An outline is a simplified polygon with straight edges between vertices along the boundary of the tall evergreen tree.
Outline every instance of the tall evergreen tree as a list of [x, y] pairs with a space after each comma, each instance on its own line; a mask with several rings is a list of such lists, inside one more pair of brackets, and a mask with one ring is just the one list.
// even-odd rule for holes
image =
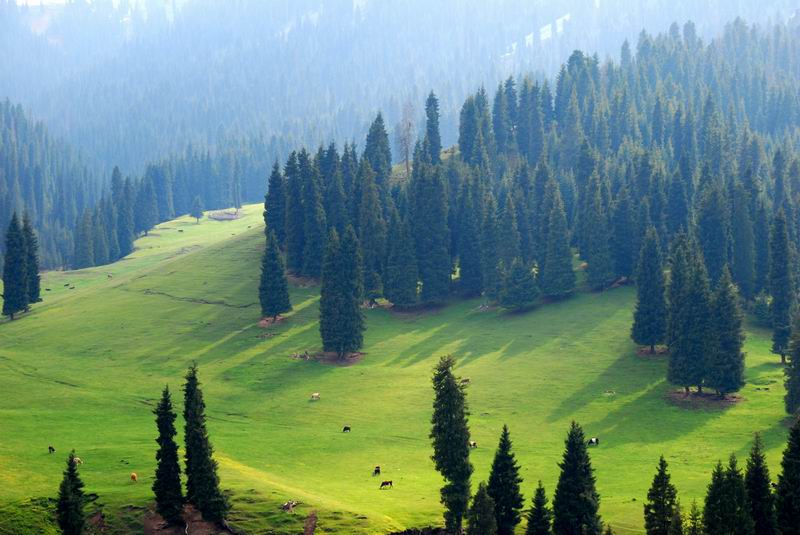
[[520, 235], [518, 229], [515, 204], [510, 192], [508, 192], [498, 219], [499, 242], [498, 243], [498, 256], [495, 261], [502, 260], [506, 266], [510, 266], [515, 258], [521, 257]]
[[648, 535], [669, 535], [675, 514], [678, 509], [677, 490], [670, 480], [670, 476], [667, 470], [668, 465], [663, 456], [661, 456], [656, 474], [648, 492], [647, 501], [644, 506], [645, 529]]
[[615, 277], [609, 242], [608, 220], [599, 186], [595, 191], [590, 206], [585, 224], [588, 225], [586, 239], [586, 257], [588, 262], [587, 273], [587, 282], [591, 289], [601, 290], [609, 286]]
[[503, 286], [500, 298], [500, 303], [504, 307], [516, 310], [523, 310], [534, 305], [539, 295], [539, 290], [531, 268], [525, 264], [521, 258], [517, 257], [513, 261], [503, 281]]
[[706, 535], [754, 535], [753, 521], [750, 516], [747, 501], [746, 491], [743, 476], [737, 465], [736, 457], [732, 454], [728, 465], [724, 470], [720, 461], [712, 473], [712, 479], [708, 488], [703, 516], [703, 523]]
[[428, 152], [431, 163], [435, 165], [440, 162], [440, 155], [442, 147], [439, 129], [439, 104], [436, 96], [432, 90], [427, 98], [425, 107], [426, 119], [426, 126], [423, 146], [425, 146]]
[[494, 502], [495, 516], [497, 523], [497, 535], [513, 535], [515, 527], [521, 520], [521, 512], [524, 502], [520, 489], [521, 478], [519, 474], [519, 468], [513, 452], [508, 427], [504, 425], [492, 465], [488, 485], [488, 492]]
[[464, 295], [470, 297], [480, 295], [483, 288], [483, 270], [484, 260], [482, 252], [482, 241], [480, 221], [481, 213], [476, 196], [476, 186], [473, 179], [467, 178], [464, 182], [461, 198], [458, 231], [459, 281], [459, 288]]
[[[117, 227], [119, 248], [121, 257], [126, 256], [132, 252], [135, 233], [134, 202], [134, 198], [133, 187], [129, 178], [119, 188], [119, 195], [115, 203], [117, 210]], [[119, 172], [116, 167], [114, 171]]]
[[302, 272], [305, 277], [320, 278], [325, 248], [325, 240], [327, 236], [327, 221], [319, 185], [319, 170], [315, 162], [311, 162], [305, 151], [301, 151], [299, 158], [300, 174], [303, 181], [303, 191], [304, 225], [303, 234], [304, 238], [303, 261]]
[[800, 419], [797, 419], [790, 431], [787, 446], [783, 453], [782, 466], [782, 472], [779, 477], [776, 492], [776, 509], [778, 532], [782, 535], [796, 535], [800, 534], [800, 491]]
[[750, 203], [749, 197], [743, 185], [737, 184], [734, 189], [731, 222], [731, 230], [733, 249], [731, 269], [734, 280], [739, 288], [741, 295], [747, 299], [751, 299], [755, 294], [755, 241], [752, 221], [750, 217], [749, 207]]
[[387, 234], [386, 225], [383, 215], [377, 187], [374, 178], [375, 174], [369, 168], [369, 163], [365, 160], [361, 165], [366, 167], [361, 183], [362, 193], [359, 209], [359, 238], [363, 252], [364, 289], [365, 297], [371, 301], [383, 296], [383, 284], [384, 264], [386, 257], [386, 244]]
[[199, 221], [203, 216], [203, 206], [201, 198], [199, 196], [195, 196], [190, 211], [190, 216], [196, 219], [196, 223], [199, 223]]
[[559, 465], [561, 470], [553, 501], [553, 532], [559, 535], [600, 535], [602, 524], [598, 512], [600, 498], [595, 488], [595, 479], [588, 452], [584, 433], [580, 425], [572, 421], [571, 429], [565, 442], [566, 446], [562, 461]]
[[136, 200], [136, 205], [134, 213], [135, 217], [135, 233], [143, 233], [146, 237], [151, 229], [159, 222], [159, 212], [156, 194], [152, 181], [145, 179], [140, 186]]
[[265, 233], [268, 235], [270, 231], [274, 231], [280, 247], [284, 245], [286, 241], [286, 231], [287, 185], [277, 160], [273, 166], [268, 182], [268, 189], [265, 198], [264, 212], [265, 228]]
[[28, 304], [36, 303], [41, 301], [40, 292], [39, 257], [39, 249], [38, 240], [31, 221], [27, 214], [23, 218], [22, 232], [25, 245], [26, 256], [27, 286], [27, 298]]
[[77, 226], [74, 247], [72, 266], [75, 270], [95, 266], [93, 241], [94, 239], [94, 230], [91, 215], [89, 211], [85, 210], [77, 222]]
[[527, 519], [527, 526], [525, 535], [551, 535], [552, 531], [551, 532], [552, 513], [547, 504], [547, 499], [544, 487], [542, 485], [541, 481], [539, 481], [533, 500], [533, 505], [528, 514]]
[[488, 492], [485, 484], [480, 482], [467, 516], [467, 524], [466, 535], [498, 535], [498, 530], [497, 523], [495, 517], [496, 504]]
[[490, 192], [486, 194], [484, 205], [484, 213], [481, 236], [483, 284], [484, 291], [489, 300], [499, 300], [502, 289], [502, 278], [498, 276], [497, 268], [499, 231], [497, 217], [497, 211], [494, 197]]
[[213, 450], [206, 427], [205, 405], [197, 374], [197, 366], [192, 364], [187, 373], [184, 388], [184, 408], [183, 412], [185, 423], [184, 433], [187, 486], [186, 500], [195, 506], [206, 520], [212, 522], [221, 522], [225, 517], [229, 508], [227, 500], [220, 490], [216, 462], [213, 458]]
[[57, 506], [57, 519], [59, 527], [64, 535], [82, 535], [85, 527], [85, 520], [84, 505], [85, 499], [83, 489], [84, 485], [78, 473], [74, 449], [69, 455], [66, 462], [67, 466], [63, 473], [63, 478], [60, 485]]
[[284, 226], [286, 234], [286, 242], [287, 266], [290, 271], [297, 275], [301, 274], [304, 264], [305, 236], [304, 232], [306, 215], [303, 200], [303, 183], [300, 173], [297, 152], [292, 152], [288, 158], [284, 168], [284, 174], [287, 185], [286, 220]]
[[702, 195], [699, 203], [696, 227], [699, 244], [701, 248], [707, 271], [711, 280], [715, 285], [721, 275], [723, 266], [728, 262], [728, 252], [730, 248], [730, 229], [729, 212], [724, 194], [721, 188], [717, 186], [711, 186]]
[[742, 324], [742, 315], [739, 305], [739, 299], [728, 269], [725, 265], [712, 300], [712, 312], [711, 316], [715, 340], [713, 351], [706, 356], [706, 369], [704, 382], [709, 388], [714, 388], [718, 395], [723, 397], [729, 393], [738, 391], [744, 384], [744, 354], [742, 350], [744, 339]]
[[568, 296], [574, 291], [575, 281], [575, 274], [572, 267], [572, 254], [569, 244], [569, 234], [566, 215], [557, 183], [551, 179], [548, 183], [546, 204], [550, 204], [551, 208], [548, 219], [544, 259], [544, 265], [540, 267], [540, 285], [542, 292], [546, 297], [559, 299]]
[[279, 314], [292, 310], [288, 289], [288, 285], [283, 262], [280, 251], [277, 237], [274, 231], [270, 231], [267, 237], [265, 250], [263, 256], [259, 289], [262, 316], [271, 317], [274, 321]]
[[667, 312], [664, 271], [658, 237], [654, 228], [650, 227], [647, 231], [639, 256], [636, 279], [637, 285], [637, 301], [634, 313], [634, 321], [631, 336], [636, 343], [649, 346], [651, 354], [655, 352], [655, 345], [664, 343], [666, 334]]
[[772, 342], [772, 351], [781, 356], [781, 362], [785, 364], [785, 357], [788, 346], [791, 328], [791, 313], [794, 302], [795, 285], [791, 267], [792, 263], [786, 217], [781, 210], [775, 217], [772, 224], [770, 239], [769, 274], [769, 287], [772, 298], [771, 310], [773, 331]]
[[747, 463], [745, 477], [745, 485], [747, 493], [747, 500], [750, 516], [753, 520], [756, 535], [773, 535], [777, 533], [777, 528], [774, 504], [774, 497], [772, 492], [770, 475], [763, 449], [763, 444], [760, 436], [757, 432]]
[[693, 500], [687, 520], [687, 524], [685, 532], [685, 535], [703, 535], [703, 518], [702, 513], [698, 506], [696, 501]]
[[784, 398], [786, 413], [797, 415], [800, 410], [800, 314], [795, 319], [789, 346], [789, 353], [788, 364], [784, 370], [785, 376], [785, 388], [786, 392]]
[[635, 218], [627, 187], [623, 186], [618, 195], [614, 208], [612, 226], [612, 247], [614, 259], [615, 270], [618, 275], [630, 278], [635, 274], [637, 260], [639, 252], [633, 249], [636, 240], [634, 235], [636, 231]]
[[180, 477], [180, 471], [178, 449], [175, 439], [177, 432], [175, 426], [176, 415], [173, 409], [169, 388], [165, 386], [160, 402], [154, 411], [158, 433], [156, 441], [159, 447], [156, 456], [157, 466], [152, 487], [155, 496], [156, 510], [169, 524], [176, 524], [180, 522], [183, 505], [183, 498]]
[[463, 388], [456, 379], [453, 373], [455, 361], [451, 356], [443, 356], [435, 368], [432, 379], [435, 397], [433, 404], [432, 426], [430, 436], [433, 446], [433, 460], [437, 470], [446, 481], [441, 490], [441, 501], [445, 508], [445, 528], [450, 533], [456, 534], [461, 532], [462, 521], [467, 510], [470, 488], [470, 478], [473, 468], [469, 460], [469, 430], [467, 422], [468, 412]]
[[341, 242], [333, 229], [330, 234], [324, 260], [320, 296], [320, 331], [324, 350], [335, 352], [341, 360], [346, 354], [360, 349], [363, 343], [364, 319], [360, 306], [363, 289], [360, 247], [354, 230], [349, 225]]
[[5, 239], [5, 250], [3, 274], [3, 315], [8, 316], [13, 320], [14, 315], [27, 309], [29, 302], [29, 272], [27, 264], [28, 254], [24, 234], [15, 212], [9, 224]]
[[375, 182], [380, 190], [384, 190], [387, 187], [389, 178], [391, 174], [391, 163], [392, 159], [388, 134], [386, 130], [382, 114], [379, 112], [370, 127], [367, 135], [365, 148], [363, 157], [370, 165], [375, 174]]
[[388, 252], [384, 290], [386, 297], [395, 306], [400, 308], [412, 306], [417, 302], [418, 275], [414, 245], [408, 223], [400, 218], [395, 209], [389, 231]]

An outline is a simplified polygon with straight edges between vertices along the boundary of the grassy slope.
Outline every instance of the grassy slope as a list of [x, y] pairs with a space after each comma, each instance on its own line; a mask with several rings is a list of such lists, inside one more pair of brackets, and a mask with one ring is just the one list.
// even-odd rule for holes
[[[251, 532], [296, 532], [302, 515], [292, 518], [276, 510], [277, 503], [293, 497], [320, 511], [320, 525], [334, 532], [376, 532], [439, 521], [438, 477], [429, 458], [430, 372], [439, 355], [452, 352], [459, 360], [459, 374], [470, 378], [471, 430], [480, 447], [472, 452], [476, 481], [486, 478], [501, 425], [509, 424], [522, 471], [526, 501], [541, 478], [551, 494], [569, 420], [580, 420], [588, 434], [602, 437], [602, 446], [592, 450], [605, 517], [619, 533], [641, 533], [641, 507], [659, 455], [665, 453], [684, 504], [703, 495], [713, 463], [732, 452], [745, 457], [753, 431], [763, 432], [774, 474], [786, 433], [782, 424], [781, 373], [764, 332], [749, 332], [746, 401], [724, 410], [686, 410], [665, 402], [664, 361], [638, 358], [628, 337], [634, 291], [628, 288], [600, 294], [586, 294], [521, 315], [477, 311], [478, 301], [465, 301], [425, 315], [398, 316], [384, 310], [369, 310], [365, 361], [352, 367], [335, 367], [288, 358], [292, 352], [318, 349], [316, 289], [293, 288], [294, 313], [269, 336], [256, 325], [258, 260], [262, 244], [260, 207], [250, 205], [236, 222], [178, 220], [159, 226], [128, 259], [102, 268], [45, 275], [45, 302], [19, 321], [0, 323], [0, 492], [0, 503], [16, 504], [30, 496], [55, 496], [65, 453], [73, 447], [85, 461], [81, 471], [89, 491], [98, 493], [119, 526], [140, 516], [135, 508], [150, 501], [155, 446], [152, 407], [164, 383], [172, 385], [178, 399], [182, 376], [189, 362], [199, 362], [208, 408], [209, 426], [224, 487], [234, 490], [235, 523]], [[370, 472], [379, 463], [396, 489], [380, 492]], [[0, 533], [12, 530], [7, 515], [23, 509], [0, 505]], [[321, 392], [321, 402], [308, 401], [313, 391]], [[139, 484], [128, 481], [130, 471], [139, 473]], [[48, 443], [58, 448], [58, 455], [47, 455]], [[343, 424], [352, 425], [352, 434], [340, 433]]]

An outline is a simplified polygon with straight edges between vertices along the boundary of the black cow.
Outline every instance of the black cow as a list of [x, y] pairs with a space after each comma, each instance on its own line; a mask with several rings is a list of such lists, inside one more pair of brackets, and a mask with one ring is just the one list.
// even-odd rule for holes
[[55, 449], [52, 445], [48, 445], [48, 450], [49, 454], [55, 453], [56, 450]]
[[376, 465], [373, 471], [372, 475], [375, 476], [380, 475], [381, 473], [381, 467], [378, 465]]
[[351, 431], [351, 427], [349, 425], [345, 425], [342, 430], [343, 433], [346, 433]]
[[477, 442], [475, 441], [469, 441], [468, 445], [470, 449], [471, 448], [477, 448]]
[[588, 442], [588, 445], [593, 446], [598, 446], [600, 442], [599, 437], [591, 437]]
[[381, 484], [379, 490], [383, 490], [385, 488], [393, 488], [393, 482], [390, 480], [383, 480]]

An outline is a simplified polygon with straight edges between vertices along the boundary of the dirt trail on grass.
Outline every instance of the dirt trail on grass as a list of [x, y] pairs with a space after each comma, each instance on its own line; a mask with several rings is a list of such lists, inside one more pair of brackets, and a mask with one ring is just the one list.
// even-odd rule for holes
[[164, 292], [147, 288], [140, 292], [146, 295], [157, 295], [184, 302], [188, 302], [197, 304], [216, 305], [230, 308], [241, 309], [249, 308], [258, 305], [255, 302], [251, 303], [238, 305], [225, 302], [221, 300], [210, 300], [187, 297], [177, 296]]

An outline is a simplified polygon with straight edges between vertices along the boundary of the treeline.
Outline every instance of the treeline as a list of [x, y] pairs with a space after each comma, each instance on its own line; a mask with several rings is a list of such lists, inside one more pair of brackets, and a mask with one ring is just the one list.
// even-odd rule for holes
[[[599, 513], [600, 499], [588, 449], [589, 444], [599, 446], [599, 436], [587, 439], [581, 426], [573, 421], [565, 442], [565, 450], [559, 465], [561, 470], [550, 507], [541, 480], [533, 493], [530, 509], [526, 509], [522, 488], [523, 481], [507, 427], [503, 427], [487, 482], [480, 483], [470, 502], [472, 466], [469, 460], [469, 450], [477, 445], [470, 440], [465, 384], [453, 374], [454, 359], [448, 356], [442, 358], [435, 368], [432, 381], [435, 395], [430, 436], [434, 451], [433, 460], [445, 483], [441, 490], [441, 502], [445, 508], [444, 519], [446, 533], [460, 533], [465, 522], [467, 535], [512, 535], [525, 514], [527, 521], [526, 535], [596, 535], [613, 533], [611, 526], [604, 523]], [[782, 472], [775, 484], [771, 479], [760, 437], [756, 434], [744, 474], [738, 466], [736, 456], [732, 454], [726, 467], [720, 461], [714, 468], [702, 510], [694, 501], [688, 511], [682, 509], [664, 457], [660, 458], [657, 470], [643, 506], [645, 530], [648, 535], [796, 535], [800, 526], [800, 501], [797, 494], [800, 487], [800, 420], [789, 431], [788, 443], [783, 455]]]

